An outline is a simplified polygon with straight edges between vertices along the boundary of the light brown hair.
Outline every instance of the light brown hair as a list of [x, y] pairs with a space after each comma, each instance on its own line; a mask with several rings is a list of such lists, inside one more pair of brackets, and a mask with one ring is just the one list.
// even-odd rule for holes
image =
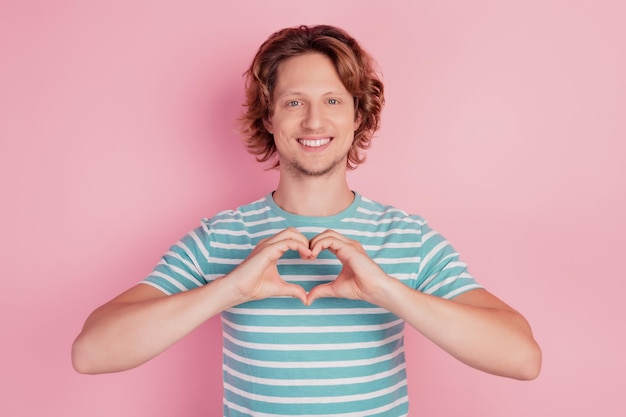
[[[271, 35], [260, 47], [250, 67], [246, 72], [246, 84], [245, 111], [240, 118], [241, 128], [247, 149], [260, 162], [265, 162], [271, 159], [277, 151], [272, 134], [267, 131], [264, 121], [269, 121], [273, 111], [273, 94], [276, 83], [279, 65], [286, 59], [307, 53], [316, 52], [326, 55], [331, 59], [344, 86], [354, 97], [356, 119], [360, 122], [355, 134], [353, 143], [348, 155], [347, 167], [353, 169], [366, 158], [360, 151], [369, 148], [373, 134], [379, 129], [381, 112], [384, 104], [384, 87], [374, 68], [374, 61], [360, 46], [357, 41], [341, 29], [329, 25], [302, 26], [282, 29]], [[272, 167], [279, 167], [278, 159]]]

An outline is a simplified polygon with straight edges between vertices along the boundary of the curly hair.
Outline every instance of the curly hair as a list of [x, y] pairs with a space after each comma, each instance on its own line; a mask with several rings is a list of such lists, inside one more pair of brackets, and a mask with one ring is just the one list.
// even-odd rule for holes
[[[273, 109], [273, 94], [277, 81], [278, 68], [283, 61], [289, 58], [312, 52], [324, 54], [331, 59], [344, 86], [354, 97], [356, 119], [360, 122], [348, 155], [347, 166], [351, 170], [364, 161], [365, 156], [361, 151], [370, 147], [373, 134], [379, 129], [381, 112], [384, 104], [384, 87], [374, 68], [374, 62], [370, 55], [361, 48], [357, 41], [340, 28], [326, 25], [310, 26], [303, 25], [298, 27], [286, 28], [273, 33], [260, 47], [249, 68], [246, 72], [246, 95], [244, 105], [246, 109], [239, 119], [247, 150], [260, 162], [271, 160], [277, 151], [273, 136], [265, 127], [265, 122], [270, 119]], [[272, 168], [276, 168], [280, 165], [277, 159]]]

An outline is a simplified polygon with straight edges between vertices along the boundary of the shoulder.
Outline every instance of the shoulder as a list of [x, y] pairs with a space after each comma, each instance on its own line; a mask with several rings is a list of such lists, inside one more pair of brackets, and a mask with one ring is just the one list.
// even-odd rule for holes
[[212, 217], [202, 219], [200, 226], [195, 230], [200, 230], [202, 235], [200, 240], [210, 240], [248, 245], [266, 237], [273, 235], [285, 228], [284, 219], [273, 211], [267, 196], [253, 202], [239, 207], [233, 210], [227, 210], [219, 212]]
[[205, 218], [201, 219], [201, 227], [210, 229], [225, 227], [235, 224], [244, 224], [260, 220], [268, 216], [271, 210], [266, 197], [264, 197], [250, 203], [240, 206], [235, 209], [221, 211], [209, 218]]
[[364, 196], [360, 196], [360, 201], [355, 213], [361, 218], [375, 223], [392, 225], [395, 227], [407, 227], [420, 228], [428, 222], [421, 216], [416, 214], [411, 214], [406, 211], [391, 205], [384, 204], [368, 198]]

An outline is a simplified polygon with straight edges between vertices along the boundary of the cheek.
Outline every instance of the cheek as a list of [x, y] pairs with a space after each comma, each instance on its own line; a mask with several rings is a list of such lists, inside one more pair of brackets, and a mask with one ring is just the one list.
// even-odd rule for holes
[[282, 114], [275, 114], [272, 119], [271, 126], [276, 133], [281, 131], [290, 130], [294, 126], [295, 122], [295, 117]]
[[341, 126], [344, 130], [353, 132], [356, 131], [360, 124], [353, 114], [348, 114], [336, 119], [336, 124], [337, 126]]

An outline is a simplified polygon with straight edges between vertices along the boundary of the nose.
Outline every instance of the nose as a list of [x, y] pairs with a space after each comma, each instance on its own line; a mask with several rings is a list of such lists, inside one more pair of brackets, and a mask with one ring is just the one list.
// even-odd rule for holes
[[323, 115], [322, 110], [319, 105], [311, 103], [310, 102], [307, 106], [306, 112], [304, 113], [304, 117], [302, 121], [302, 127], [306, 129], [311, 131], [315, 131], [319, 129], [323, 126]]

